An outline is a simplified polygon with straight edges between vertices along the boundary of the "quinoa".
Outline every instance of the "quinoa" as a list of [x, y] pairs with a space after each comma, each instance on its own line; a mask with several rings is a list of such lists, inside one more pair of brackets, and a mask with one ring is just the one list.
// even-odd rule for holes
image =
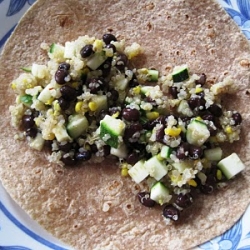
[[[123, 176], [130, 176], [140, 187], [140, 197], [142, 191], [147, 193], [146, 200], [151, 199], [149, 194], [155, 185], [161, 183], [168, 191], [164, 201], [163, 197], [153, 199], [161, 205], [172, 203], [175, 209], [184, 209], [178, 200], [181, 194], [190, 199], [192, 189], [204, 192], [209, 192], [216, 187], [224, 185], [226, 178], [217, 166], [219, 159], [215, 161], [207, 159], [204, 154], [207, 150], [217, 148], [224, 142], [232, 143], [240, 139], [241, 122], [242, 118], [237, 111], [225, 110], [221, 103], [222, 96], [226, 93], [233, 93], [235, 89], [231, 78], [227, 77], [222, 81], [210, 86], [206, 80], [206, 74], [199, 75], [188, 71], [188, 67], [184, 65], [173, 68], [169, 74], [161, 76], [156, 69], [148, 68], [137, 69], [132, 67], [129, 60], [144, 53], [142, 48], [137, 42], [127, 46], [124, 39], [120, 41], [112, 40], [114, 35], [106, 34], [104, 39], [86, 36], [82, 36], [74, 41], [67, 41], [64, 45], [56, 43], [49, 45], [45, 43], [41, 44], [41, 48], [47, 52], [49, 60], [44, 66], [34, 63], [29, 67], [25, 67], [25, 72], [11, 83], [11, 87], [17, 96], [16, 103], [9, 108], [11, 115], [11, 125], [21, 131], [14, 138], [19, 139], [26, 139], [30, 147], [40, 151], [49, 146], [50, 153], [47, 157], [49, 161], [64, 167], [72, 165], [80, 165], [85, 162], [101, 162], [108, 157], [115, 158]], [[173, 77], [179, 77], [175, 72], [183, 68], [185, 78], [177, 81]], [[106, 213], [109, 209], [109, 203], [105, 203], [103, 209]], [[191, 128], [197, 126], [201, 128], [194, 132]], [[193, 139], [194, 135], [202, 138]]]

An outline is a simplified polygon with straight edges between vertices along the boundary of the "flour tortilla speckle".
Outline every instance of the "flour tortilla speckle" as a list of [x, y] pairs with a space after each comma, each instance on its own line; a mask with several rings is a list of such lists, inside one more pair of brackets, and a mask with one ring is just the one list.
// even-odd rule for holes
[[[77, 249], [148, 249], [154, 247], [161, 249], [184, 249], [192, 247], [220, 234], [231, 227], [241, 216], [249, 203], [250, 191], [249, 153], [250, 147], [250, 119], [249, 112], [250, 106], [246, 92], [249, 87], [250, 69], [250, 48], [248, 42], [230, 18], [216, 2], [208, 0], [198, 1], [192, 0], [140, 1], [64, 0], [38, 0], [23, 18], [6, 45], [0, 60], [0, 88], [1, 124], [0, 147], [1, 155], [0, 178], [4, 186], [17, 203], [33, 218], [55, 236]], [[46, 158], [46, 153], [34, 152], [23, 142], [18, 142], [13, 139], [15, 132], [10, 126], [10, 115], [7, 108], [14, 102], [14, 96], [9, 87], [9, 83], [20, 74], [20, 67], [45, 61], [47, 56], [39, 49], [41, 43], [63, 42], [74, 40], [80, 35], [101, 36], [111, 30], [119, 39], [125, 38], [127, 43], [138, 42], [144, 49], [145, 54], [134, 62], [136, 67], [144, 66], [157, 68], [165, 75], [174, 65], [187, 64], [193, 73], [206, 73], [209, 81], [213, 82], [229, 75], [233, 77], [239, 90], [236, 96], [225, 98], [224, 103], [231, 108], [240, 111], [244, 119], [243, 124], [242, 140], [234, 144], [233, 150], [238, 153], [247, 166], [246, 170], [231, 182], [228, 188], [210, 196], [202, 196], [195, 198], [195, 205], [182, 214], [183, 220], [175, 225], [165, 225], [159, 209], [149, 209], [140, 205], [135, 196], [138, 187], [128, 178], [120, 177], [118, 169], [114, 162], [107, 160], [102, 165], [94, 164], [72, 169], [64, 168], [49, 163]], [[102, 211], [104, 204], [111, 208], [106, 212]]]

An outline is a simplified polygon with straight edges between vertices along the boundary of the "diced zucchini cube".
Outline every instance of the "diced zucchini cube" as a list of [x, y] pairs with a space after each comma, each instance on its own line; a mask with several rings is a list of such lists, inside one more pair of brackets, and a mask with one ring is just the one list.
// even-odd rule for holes
[[142, 160], [141, 160], [137, 162], [133, 167], [128, 170], [128, 173], [131, 177], [136, 183], [139, 183], [145, 179], [149, 174], [144, 165], [145, 162]]
[[165, 163], [164, 162], [159, 160], [157, 156], [154, 156], [150, 158], [150, 159], [145, 162], [145, 167], [148, 172], [149, 173], [151, 177], [153, 177], [157, 180], [159, 180], [167, 174], [168, 170], [168, 169]]
[[95, 70], [104, 63], [107, 58], [105, 55], [105, 52], [101, 51], [103, 52], [97, 52], [92, 55], [88, 60], [87, 63], [87, 65], [91, 70]]
[[128, 153], [126, 145], [123, 143], [122, 143], [117, 147], [119, 148], [115, 148], [111, 147], [110, 154], [113, 155], [114, 155], [120, 158], [124, 159], [126, 158]]
[[69, 141], [71, 140], [71, 138], [67, 132], [66, 128], [62, 125], [58, 125], [58, 124], [53, 128], [52, 132], [56, 135], [55, 136], [58, 142]]
[[165, 159], [169, 158], [172, 152], [172, 148], [171, 148], [168, 146], [164, 145], [161, 150], [160, 155], [161, 157]]
[[205, 158], [209, 160], [210, 161], [218, 161], [222, 159], [222, 153], [223, 153], [221, 148], [219, 147], [215, 147], [217, 148], [213, 148], [204, 150], [204, 154]]
[[169, 191], [167, 187], [161, 182], [156, 182], [152, 187], [150, 191], [150, 198], [159, 204], [162, 205], [169, 202], [171, 200], [172, 196]]
[[173, 82], [181, 82], [187, 80], [189, 77], [188, 69], [186, 65], [182, 65], [184, 66], [176, 66], [174, 69], [172, 74]]
[[149, 69], [148, 72], [147, 77], [148, 75], [148, 81], [155, 82], [157, 82], [159, 77], [159, 71], [157, 70]]
[[38, 133], [34, 139], [31, 139], [30, 143], [29, 144], [31, 148], [41, 151], [43, 147], [45, 142], [45, 140], [43, 138], [41, 133]]
[[51, 84], [48, 84], [40, 93], [37, 99], [42, 102], [46, 104], [49, 100], [50, 101], [51, 98], [53, 98], [51, 94], [51, 90], [55, 89], [53, 88]]
[[191, 117], [194, 115], [192, 110], [190, 108], [187, 101], [185, 100], [181, 100], [181, 101], [178, 106], [177, 111], [177, 112], [186, 116]]
[[105, 95], [94, 95], [91, 99], [91, 101], [95, 103], [97, 107], [98, 108], [94, 111], [98, 113], [99, 112], [102, 110], [106, 110], [108, 107], [108, 103], [107, 96]]
[[232, 154], [225, 158], [221, 160], [218, 164], [218, 166], [223, 173], [227, 179], [231, 179], [232, 178], [245, 169], [245, 165], [244, 164], [236, 153], [232, 153]]
[[119, 137], [123, 136], [125, 128], [125, 123], [121, 120], [108, 115], [106, 115], [102, 121], [101, 119], [100, 126], [100, 136], [103, 141], [107, 144], [114, 148], [118, 148], [119, 144]]
[[84, 132], [88, 129], [89, 125], [89, 123], [86, 117], [87, 116], [85, 116], [81, 114], [77, 114], [69, 117], [69, 123], [67, 125], [67, 130], [70, 137], [74, 139], [78, 137]]
[[198, 146], [202, 146], [210, 136], [210, 133], [207, 127], [207, 126], [204, 122], [197, 120], [193, 120], [187, 127], [187, 131], [186, 136], [187, 142], [193, 145]]

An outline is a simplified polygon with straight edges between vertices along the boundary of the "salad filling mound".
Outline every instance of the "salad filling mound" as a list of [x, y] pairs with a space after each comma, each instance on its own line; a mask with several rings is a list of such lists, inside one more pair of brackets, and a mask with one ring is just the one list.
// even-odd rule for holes
[[74, 41], [68, 42], [63, 45], [56, 43], [50, 45], [43, 43], [40, 48], [47, 51], [49, 59], [46, 64], [34, 64], [21, 68], [24, 72], [10, 84], [17, 96], [15, 105], [10, 107], [12, 126], [20, 130], [14, 138], [27, 141], [30, 147], [37, 150], [50, 149], [48, 160], [63, 166], [80, 166], [84, 162], [102, 162], [107, 156], [116, 158], [122, 176], [131, 178], [136, 183], [146, 182], [148, 188], [138, 192], [138, 199], [145, 207], [162, 206], [164, 219], [175, 221], [179, 220], [181, 211], [193, 204], [193, 193], [197, 191], [208, 194], [221, 187], [226, 186], [226, 182], [246, 168], [237, 154], [224, 155], [221, 145], [225, 142], [232, 143], [239, 139], [242, 120], [240, 113], [234, 110], [227, 110], [222, 106], [221, 97], [226, 93], [234, 93], [235, 89], [232, 78], [227, 77], [221, 82], [209, 84], [204, 73], [199, 75], [190, 72], [187, 65], [175, 66], [168, 75], [161, 75], [155, 68], [133, 68], [133, 59], [143, 52], [141, 46], [136, 43], [126, 47], [124, 39], [119, 41], [113, 34], [104, 34], [102, 39], [87, 36], [83, 36]]

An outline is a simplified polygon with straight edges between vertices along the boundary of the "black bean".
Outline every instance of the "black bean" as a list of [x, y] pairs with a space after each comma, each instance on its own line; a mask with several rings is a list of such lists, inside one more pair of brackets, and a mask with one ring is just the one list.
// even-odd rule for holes
[[128, 59], [126, 55], [124, 54], [119, 54], [116, 59], [116, 63], [115, 65], [118, 70], [123, 71], [127, 65], [128, 63]]
[[214, 116], [211, 114], [204, 114], [206, 115], [202, 115], [202, 118], [203, 120], [214, 121]]
[[34, 118], [39, 116], [40, 114], [41, 113], [37, 110], [32, 110], [32, 114]]
[[106, 83], [104, 79], [100, 77], [98, 78], [93, 78], [89, 79], [88, 84], [88, 88], [90, 89], [90, 93], [93, 94], [97, 94], [97, 92], [103, 89], [104, 89], [104, 88], [106, 85]]
[[194, 145], [190, 145], [189, 148], [189, 155], [191, 159], [198, 159], [202, 157], [203, 153], [203, 151], [201, 147], [195, 146]]
[[58, 146], [59, 150], [63, 151], [63, 152], [67, 153], [73, 149], [73, 147], [72, 143], [68, 142], [64, 144], [60, 143], [58, 143]]
[[108, 145], [104, 145], [103, 148], [104, 156], [106, 156], [110, 155], [110, 153], [111, 147]]
[[64, 97], [60, 97], [58, 100], [58, 102], [62, 110], [67, 110], [70, 106], [70, 102], [65, 99]]
[[137, 78], [135, 74], [133, 74], [133, 76], [131, 80], [129, 82], [129, 87], [131, 88], [135, 87], [139, 85]]
[[66, 166], [72, 166], [76, 165], [77, 162], [75, 158], [70, 156], [66, 156], [68, 157], [62, 157], [61, 160]]
[[134, 142], [136, 143], [130, 143], [130, 145], [129, 143], [130, 149], [134, 150], [138, 150], [140, 153], [141, 155], [141, 153], [144, 154], [145, 148], [145, 144], [140, 143], [138, 142]]
[[206, 103], [205, 99], [199, 96], [194, 96], [196, 97], [191, 97], [188, 101], [189, 106], [192, 110], [196, 109], [201, 110], [201, 109], [205, 109], [205, 103]]
[[113, 51], [114, 54], [116, 52], [116, 48], [114, 44], [108, 44], [107, 43], [106, 48], [114, 50]]
[[78, 87], [77, 88], [76, 90], [75, 88], [76, 94], [76, 96], [80, 96], [83, 92], [83, 85], [80, 83]]
[[94, 53], [93, 49], [93, 45], [89, 44], [87, 45], [86, 45], [80, 50], [80, 54], [82, 58], [86, 58], [88, 57], [93, 53]]
[[112, 101], [116, 102], [118, 100], [119, 96], [119, 92], [117, 90], [113, 89], [111, 89], [110, 92], [111, 96], [110, 97]]
[[95, 153], [98, 152], [98, 149], [96, 144], [89, 144], [89, 145], [91, 152], [91, 153]]
[[96, 118], [97, 124], [99, 124], [101, 120], [103, 120], [105, 116], [109, 114], [108, 111], [103, 109], [104, 110], [101, 110]]
[[129, 153], [127, 157], [126, 158], [126, 162], [129, 164], [133, 165], [139, 161], [140, 159], [140, 153], [136, 151], [132, 151], [134, 152]]
[[60, 62], [58, 69], [61, 70], [65, 70], [66, 71], [70, 69], [70, 64], [65, 62], [61, 63]]
[[216, 104], [212, 104], [208, 109], [214, 116], [219, 117], [222, 115], [222, 111], [221, 107], [220, 107]]
[[61, 85], [65, 84], [65, 78], [68, 74], [69, 73], [65, 70], [57, 70], [55, 74], [55, 79], [57, 83]]
[[199, 83], [202, 87], [206, 82], [206, 75], [203, 73], [198, 80], [197, 80], [194, 82], [198, 85]]
[[157, 105], [156, 101], [152, 99], [152, 98], [148, 96], [148, 98], [147, 96], [144, 100], [149, 103], [153, 106], [157, 106]]
[[77, 161], [86, 161], [91, 159], [91, 151], [89, 150], [83, 150], [85, 151], [77, 152], [75, 155], [75, 157]]
[[159, 142], [163, 142], [163, 141], [165, 134], [164, 129], [165, 131], [165, 126], [163, 125], [161, 125], [160, 128], [159, 127], [156, 131], [156, 141]]
[[178, 98], [178, 91], [177, 87], [170, 86], [172, 87], [169, 88], [169, 92], [174, 99]]
[[151, 121], [147, 121], [147, 122], [143, 124], [144, 129], [148, 130], [152, 130], [157, 124], [161, 124], [166, 125], [166, 118], [168, 117], [164, 116], [161, 116], [156, 119]]
[[75, 99], [77, 95], [76, 90], [68, 85], [65, 85], [61, 87], [60, 90], [61, 93], [64, 99], [68, 101], [71, 101]]
[[232, 116], [233, 119], [235, 123], [235, 125], [240, 125], [242, 121], [242, 117], [240, 113], [234, 113]]
[[174, 221], [178, 221], [180, 217], [180, 213], [178, 209], [172, 205], [166, 205], [163, 210], [163, 216], [166, 218], [168, 218]]
[[140, 203], [145, 206], [148, 207], [152, 207], [157, 203], [154, 200], [150, 199], [150, 193], [148, 192], [142, 192], [138, 193], [138, 198]]
[[176, 199], [175, 202], [175, 204], [182, 208], [186, 208], [190, 206], [190, 204], [191, 206], [193, 202], [193, 198], [191, 194], [189, 193], [185, 194], [179, 194]]
[[22, 126], [26, 129], [32, 128], [35, 124], [34, 119], [35, 118], [31, 115], [23, 115], [22, 120]]
[[159, 116], [156, 120], [157, 123], [161, 124], [166, 125], [166, 122], [167, 116], [160, 115], [162, 116]]
[[156, 126], [154, 125], [158, 124], [153, 121], [148, 121], [143, 124], [143, 128], [147, 130], [151, 130]]
[[217, 117], [215, 117], [213, 122], [214, 122], [215, 127], [219, 129], [222, 129], [222, 125], [220, 123], [220, 119]]
[[103, 64], [98, 67], [99, 68], [97, 69], [102, 71], [102, 75], [103, 77], [107, 77], [110, 73], [112, 65], [112, 62], [110, 60], [106, 60]]
[[181, 119], [184, 123], [188, 124], [190, 122], [191, 118], [192, 117], [181, 117]]
[[200, 99], [199, 108], [198, 106], [199, 110], [205, 110], [206, 109], [205, 104], [206, 104], [206, 100], [202, 97]]
[[130, 108], [124, 108], [122, 111], [122, 116], [125, 120], [130, 121], [138, 121], [140, 116], [140, 114], [139, 110]]
[[191, 146], [187, 143], [182, 143], [181, 145], [177, 147], [176, 153], [176, 157], [179, 159], [183, 159], [187, 158], [187, 157], [189, 153], [189, 146]]
[[53, 141], [51, 140], [45, 140], [44, 142], [44, 146], [45, 150], [46, 148], [50, 150], [52, 149], [52, 145]]
[[38, 130], [37, 132], [37, 128], [33, 127], [32, 128], [28, 128], [25, 132], [26, 136], [28, 136], [32, 138], [35, 138], [37, 134]]
[[217, 128], [210, 125], [207, 125], [207, 127], [210, 133], [210, 136], [215, 136], [217, 133]]
[[200, 99], [199, 97], [191, 97], [188, 101], [188, 103], [189, 107], [193, 110], [198, 107], [199, 107]]
[[104, 34], [102, 38], [105, 43], [105, 44], [109, 44], [113, 41], [117, 41], [117, 39], [113, 34], [109, 33], [108, 34]]
[[140, 123], [132, 123], [128, 125], [127, 125], [124, 132], [124, 137], [123, 135], [124, 140], [126, 143], [131, 142], [137, 142], [139, 140], [141, 129], [142, 131], [143, 127]]
[[205, 183], [204, 185], [200, 185], [200, 191], [205, 194], [209, 194], [213, 192], [214, 190], [214, 189], [213, 185]]

